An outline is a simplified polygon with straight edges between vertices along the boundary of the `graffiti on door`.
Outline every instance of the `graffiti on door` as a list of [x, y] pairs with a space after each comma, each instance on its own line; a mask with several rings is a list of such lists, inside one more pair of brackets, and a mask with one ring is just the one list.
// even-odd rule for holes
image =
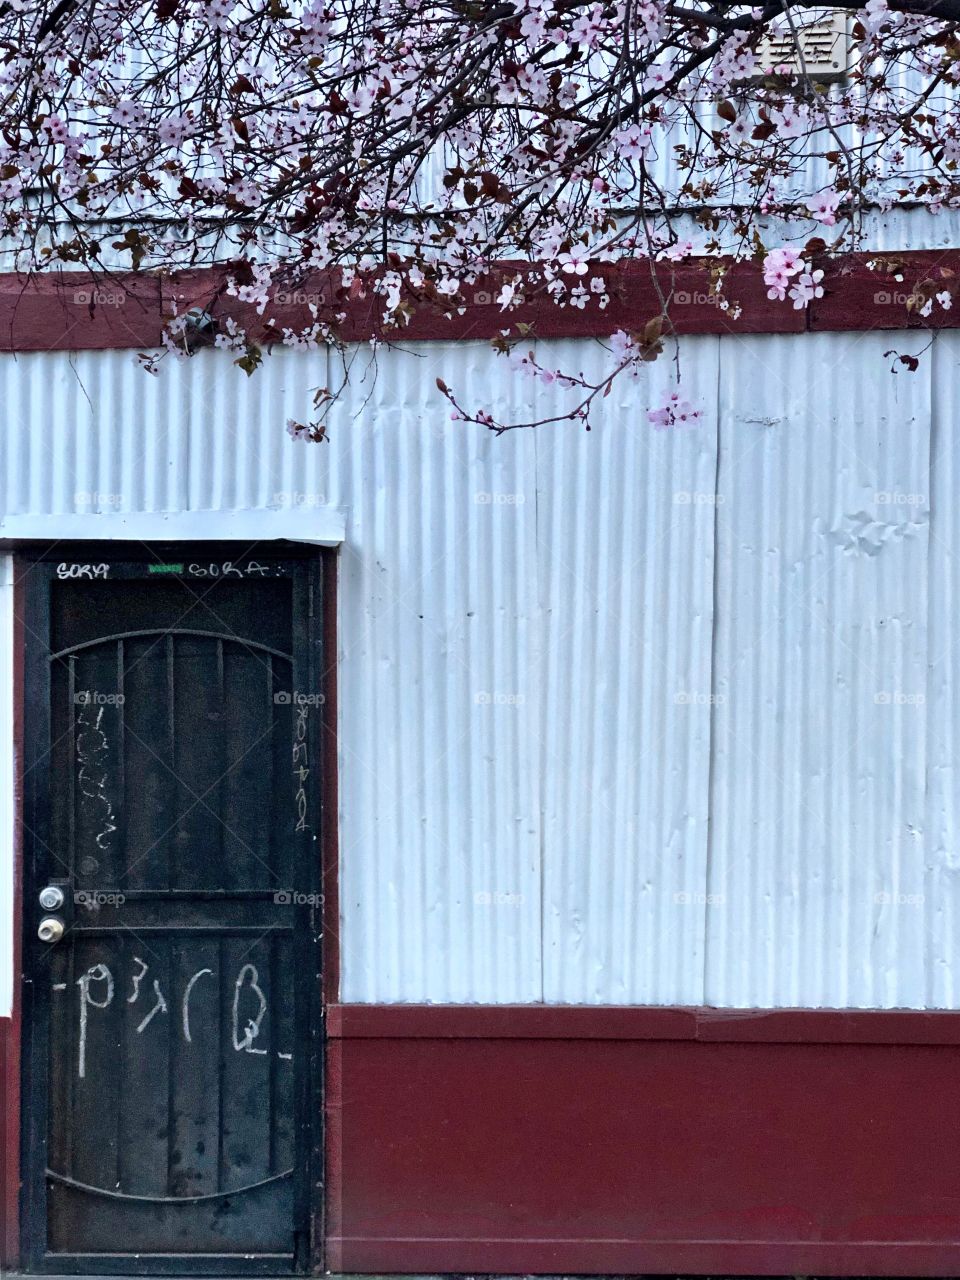
[[[251, 963], [244, 963], [236, 974], [230, 1005], [230, 1028], [232, 1049], [239, 1053], [267, 1055], [270, 1051], [256, 1043], [269, 1006], [267, 995], [263, 991], [257, 966]], [[117, 983], [111, 969], [103, 962], [89, 967], [75, 982], [78, 992], [78, 1035], [77, 1074], [81, 1079], [87, 1076], [87, 1035], [89, 1018], [112, 1004], [117, 994]], [[128, 1003], [136, 1005], [144, 995], [145, 1015], [136, 1027], [136, 1034], [143, 1035], [157, 1015], [170, 1015], [169, 1005], [158, 978], [149, 979], [150, 967], [139, 955], [132, 958], [139, 969], [129, 975], [130, 994], [125, 997]], [[194, 987], [202, 978], [216, 979], [215, 971], [204, 966], [192, 974], [185, 984], [180, 1003], [182, 1038], [187, 1043], [193, 1043], [190, 1027], [190, 1003]], [[277, 1059], [292, 1062], [292, 1053], [276, 1050]], [[52, 990], [60, 992], [67, 990], [65, 983], [55, 983]]]

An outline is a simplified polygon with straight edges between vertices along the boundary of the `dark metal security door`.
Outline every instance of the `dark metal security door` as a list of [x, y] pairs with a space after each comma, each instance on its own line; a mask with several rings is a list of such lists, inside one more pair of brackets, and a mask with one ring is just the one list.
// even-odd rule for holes
[[319, 883], [317, 826], [318, 650], [311, 621], [319, 570], [312, 561], [161, 548], [136, 561], [90, 554], [24, 565], [27, 642], [25, 705], [25, 1000], [24, 1183], [25, 1265], [47, 1271], [275, 1274], [308, 1268], [319, 1192]]

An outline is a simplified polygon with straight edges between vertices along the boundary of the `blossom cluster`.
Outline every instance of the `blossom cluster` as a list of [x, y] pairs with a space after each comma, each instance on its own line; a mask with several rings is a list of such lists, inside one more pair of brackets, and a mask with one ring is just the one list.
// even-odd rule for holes
[[[380, 336], [391, 340], [420, 308], [462, 313], [497, 262], [520, 260], [540, 273], [502, 273], [491, 301], [508, 323], [534, 287], [556, 306], [603, 311], [610, 303], [605, 265], [641, 259], [668, 277], [673, 265], [689, 257], [761, 260], [768, 298], [801, 309], [824, 295], [817, 253], [856, 246], [866, 210], [906, 201], [937, 211], [960, 206], [960, 62], [953, 25], [899, 0], [868, 0], [850, 23], [846, 78], [828, 88], [809, 73], [801, 56], [761, 73], [761, 43], [771, 35], [803, 42], [803, 26], [823, 8], [797, 0], [785, 13], [700, 0], [527, 0], [449, 5], [398, 0], [8, 0], [0, 14], [0, 246], [7, 268], [159, 269], [228, 264], [227, 294], [252, 305], [275, 340], [310, 349], [342, 343], [342, 322], [350, 300], [375, 298]], [[249, 372], [259, 361], [257, 336], [221, 323], [213, 340]], [[277, 300], [318, 274], [335, 282], [294, 314]], [[657, 343], [633, 341], [613, 356], [626, 372], [656, 355]], [[180, 355], [194, 350], [182, 317], [173, 317], [167, 345]], [[667, 415], [669, 425], [686, 417], [676, 402]], [[216, 319], [220, 296], [200, 301]], [[736, 307], [719, 289], [718, 306]]]

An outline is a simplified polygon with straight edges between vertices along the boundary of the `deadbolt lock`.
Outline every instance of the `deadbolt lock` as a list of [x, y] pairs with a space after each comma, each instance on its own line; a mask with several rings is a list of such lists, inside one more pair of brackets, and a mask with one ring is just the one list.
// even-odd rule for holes
[[55, 911], [62, 907], [64, 903], [64, 894], [62, 889], [57, 885], [46, 885], [40, 892], [39, 897], [39, 902], [42, 908], [47, 911]]

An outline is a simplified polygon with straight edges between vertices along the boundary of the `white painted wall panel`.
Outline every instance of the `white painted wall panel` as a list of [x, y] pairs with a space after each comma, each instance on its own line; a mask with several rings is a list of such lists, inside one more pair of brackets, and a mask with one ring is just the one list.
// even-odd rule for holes
[[927, 692], [927, 799], [924, 829], [925, 873], [924, 927], [928, 945], [923, 1002], [931, 1007], [960, 1008], [960, 849], [957, 838], [960, 809], [960, 559], [960, 448], [956, 427], [960, 410], [956, 386], [960, 375], [960, 342], [937, 340], [932, 357], [933, 406], [929, 482], [930, 527], [928, 600], [929, 636]]
[[[960, 689], [956, 616], [960, 513], [954, 434], [960, 333], [943, 333], [916, 373], [889, 374], [884, 349], [920, 347], [922, 338], [867, 334], [684, 340], [680, 354], [685, 386], [705, 412], [697, 428], [655, 433], [645, 417], [672, 372], [665, 360], [615, 388], [591, 434], [569, 424], [499, 438], [450, 421], [433, 383], [438, 372], [471, 402], [535, 396], [540, 412], [560, 393], [507, 377], [483, 344], [431, 345], [381, 358], [376, 377], [357, 366], [348, 399], [334, 411], [329, 445], [294, 444], [282, 424], [307, 412], [311, 389], [331, 381], [324, 357], [278, 351], [250, 381], [212, 352], [149, 378], [126, 352], [0, 356], [0, 517], [59, 514], [95, 511], [299, 511], [306, 537], [336, 508], [347, 521], [340, 587], [342, 943], [345, 998], [356, 1000], [960, 1006], [957, 983], [960, 858], [955, 847]], [[0, 1012], [10, 1003], [9, 845], [0, 878], [4, 954], [0, 970]], [[551, 344], [548, 356], [589, 370], [602, 358], [595, 344]]]
[[645, 406], [661, 402], [669, 364], [647, 368], [640, 379], [616, 383], [593, 432], [549, 429], [537, 433], [539, 556], [544, 623], [543, 734], [541, 765], [544, 812], [544, 931], [546, 1000], [585, 1003], [699, 1003], [703, 999], [705, 883], [707, 847], [716, 416], [718, 339], [700, 338], [685, 345], [686, 393], [706, 407], [700, 425], [675, 431], [652, 431]]
[[[522, 1002], [542, 999], [538, 755], [535, 440], [528, 432], [499, 439], [449, 422], [449, 407], [435, 389], [436, 375], [452, 378], [469, 403], [481, 402], [490, 385], [488, 348], [435, 347], [381, 369], [358, 415], [359, 398], [335, 411], [330, 431], [331, 499], [350, 513], [340, 578], [341, 820], [342, 970], [347, 999]], [[510, 379], [504, 389], [517, 410], [522, 387]]]
[[930, 407], [929, 363], [918, 377], [887, 374], [889, 335], [813, 335], [802, 343], [767, 336], [724, 348], [721, 372], [715, 691], [710, 857], [706, 1001], [726, 1005], [886, 1006], [924, 1003], [923, 844], [926, 742], [928, 487]]

